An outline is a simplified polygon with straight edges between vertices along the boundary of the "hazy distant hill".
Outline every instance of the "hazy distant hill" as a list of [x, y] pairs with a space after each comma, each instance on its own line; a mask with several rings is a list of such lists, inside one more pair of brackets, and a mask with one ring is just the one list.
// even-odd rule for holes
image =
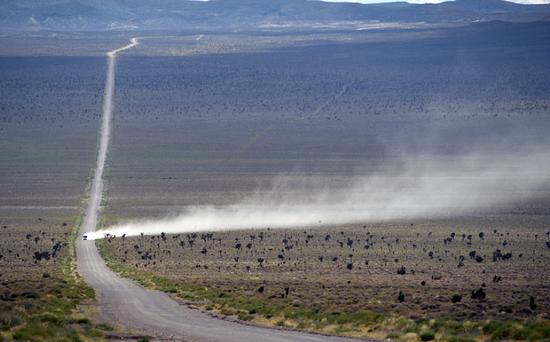
[[0, 4], [0, 27], [4, 30], [29, 30], [42, 29], [65, 30], [148, 29], [224, 28], [251, 27], [262, 25], [301, 22], [368, 20], [411, 22], [466, 22], [491, 20], [514, 21], [533, 21], [550, 19], [550, 5], [521, 5], [500, 0], [459, 0], [437, 4], [414, 5], [403, 2], [365, 5], [346, 3], [331, 3], [303, 0], [222, 0], [200, 1], [178, 0], [121, 0], [117, 1], [101, 0], [2, 0]]

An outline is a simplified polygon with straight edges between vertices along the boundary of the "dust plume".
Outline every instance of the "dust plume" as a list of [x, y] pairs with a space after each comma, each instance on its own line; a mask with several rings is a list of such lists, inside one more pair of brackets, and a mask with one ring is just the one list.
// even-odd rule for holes
[[541, 186], [550, 180], [547, 170], [550, 165], [550, 153], [533, 151], [521, 154], [507, 154], [503, 156], [473, 154], [454, 157], [445, 156], [439, 157], [428, 156], [412, 158], [403, 158], [397, 163], [372, 170], [366, 165], [362, 175], [338, 179], [295, 175], [280, 176], [266, 189], [258, 189], [250, 196], [239, 203], [225, 206], [198, 206], [189, 208], [178, 216], [159, 220], [145, 220], [132, 222], [89, 233], [88, 239], [102, 238], [107, 234], [118, 236], [153, 235], [163, 233], [176, 233], [246, 229], [287, 228], [309, 227], [323, 225], [372, 222], [403, 219], [426, 218], [460, 215], [505, 207], [534, 197]]

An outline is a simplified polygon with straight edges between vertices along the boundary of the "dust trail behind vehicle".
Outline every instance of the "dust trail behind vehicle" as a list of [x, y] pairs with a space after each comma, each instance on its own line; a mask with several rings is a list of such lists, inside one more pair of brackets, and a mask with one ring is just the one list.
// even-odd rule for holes
[[241, 202], [224, 206], [197, 206], [188, 208], [179, 216], [157, 220], [144, 220], [126, 223], [87, 234], [90, 239], [103, 238], [106, 234], [118, 236], [152, 235], [164, 233], [178, 233], [202, 231], [217, 231], [243, 229], [292, 228], [311, 226], [383, 221], [401, 219], [434, 218], [446, 216], [466, 215], [486, 210], [498, 210], [534, 198], [544, 184], [548, 184], [550, 177], [547, 172], [550, 165], [548, 152], [537, 150], [528, 150], [523, 154], [491, 155], [486, 153], [448, 157], [404, 157], [400, 164], [385, 167], [377, 171], [334, 182], [334, 179], [299, 175], [281, 176], [275, 179], [269, 188], [259, 189]]

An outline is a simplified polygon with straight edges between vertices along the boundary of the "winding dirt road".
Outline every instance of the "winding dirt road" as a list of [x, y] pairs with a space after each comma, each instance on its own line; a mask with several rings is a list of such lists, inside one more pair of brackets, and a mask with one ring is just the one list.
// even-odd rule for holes
[[[100, 256], [93, 241], [85, 241], [79, 238], [76, 243], [78, 272], [91, 287], [95, 289], [101, 313], [106, 320], [132, 330], [141, 331], [160, 339], [192, 341], [254, 341], [271, 342], [294, 341], [348, 341], [349, 339], [284, 330], [257, 327], [211, 317], [209, 315], [180, 304], [164, 293], [149, 290], [127, 279], [120, 277], [108, 268]], [[110, 139], [115, 80], [116, 58], [118, 54], [139, 44], [139, 38], [132, 38], [129, 44], [107, 53], [107, 71], [100, 136], [96, 167], [90, 190], [90, 196], [80, 233], [95, 231], [98, 215], [103, 193], [103, 175]]]

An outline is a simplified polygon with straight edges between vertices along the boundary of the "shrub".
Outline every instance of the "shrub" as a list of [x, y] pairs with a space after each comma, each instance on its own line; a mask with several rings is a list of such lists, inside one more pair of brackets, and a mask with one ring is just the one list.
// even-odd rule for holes
[[456, 303], [461, 302], [462, 298], [462, 295], [458, 294], [453, 294], [451, 298], [451, 302], [454, 303]]
[[482, 289], [484, 288], [480, 288], [476, 290], [474, 290], [472, 291], [471, 298], [473, 299], [484, 300], [486, 297], [486, 292]]
[[432, 332], [428, 332], [430, 331], [421, 333], [420, 338], [423, 341], [431, 341], [435, 339], [435, 334]]

